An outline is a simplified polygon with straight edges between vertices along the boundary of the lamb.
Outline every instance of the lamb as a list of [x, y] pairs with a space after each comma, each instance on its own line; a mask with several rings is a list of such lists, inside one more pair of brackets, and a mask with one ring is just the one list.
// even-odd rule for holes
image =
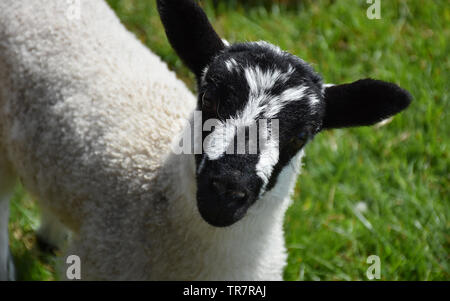
[[[0, 210], [0, 280], [13, 276], [7, 241], [7, 206], [17, 177], [43, 208], [43, 220], [38, 236], [50, 245], [59, 246], [67, 230], [72, 236], [64, 253], [81, 257], [82, 279], [109, 280], [281, 280], [287, 256], [283, 236], [283, 217], [291, 202], [290, 195], [298, 175], [305, 145], [315, 135], [325, 129], [374, 124], [405, 109], [412, 99], [408, 92], [393, 84], [371, 79], [360, 80], [349, 84], [327, 86], [306, 62], [266, 42], [252, 42], [229, 45], [221, 40], [196, 2], [192, 0], [157, 0], [158, 9], [170, 43], [179, 56], [195, 75], [198, 83], [198, 98], [194, 96], [157, 56], [148, 50], [122, 26], [110, 8], [101, 0], [81, 0], [80, 21], [67, 18], [68, 3], [56, 0], [41, 1], [7, 0], [0, 3]], [[242, 128], [246, 134], [251, 124], [264, 119], [277, 128], [262, 127], [267, 136], [258, 136], [255, 141], [244, 135], [244, 153], [239, 153], [233, 142]], [[180, 138], [192, 135], [192, 146], [188, 152], [176, 152]], [[196, 113], [201, 113], [202, 121], [195, 120]], [[248, 151], [256, 143], [256, 154]]]

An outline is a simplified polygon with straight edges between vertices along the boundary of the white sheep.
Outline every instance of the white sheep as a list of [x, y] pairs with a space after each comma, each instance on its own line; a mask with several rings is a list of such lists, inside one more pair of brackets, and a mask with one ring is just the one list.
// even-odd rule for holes
[[[298, 173], [304, 145], [313, 135], [325, 128], [372, 124], [405, 108], [410, 100], [407, 92], [392, 84], [367, 79], [346, 85], [324, 87], [318, 75], [302, 60], [265, 42], [225, 45], [212, 28], [199, 6], [192, 0], [157, 1], [169, 40], [180, 57], [198, 78], [199, 101], [157, 56], [151, 52], [123, 27], [110, 8], [101, 0], [83, 0], [76, 8], [64, 1], [3, 0], [0, 6], [0, 280], [12, 272], [8, 267], [7, 208], [16, 178], [20, 179], [42, 208], [44, 218], [38, 236], [49, 244], [59, 246], [67, 228], [72, 234], [66, 253], [81, 257], [81, 279], [189, 280], [281, 280], [287, 256], [283, 236], [283, 220]], [[256, 154], [224, 154], [238, 131], [263, 117], [272, 121], [280, 119], [280, 135], [275, 141], [272, 135], [261, 143]], [[193, 154], [177, 154], [174, 150], [181, 133], [188, 133], [191, 125], [202, 133], [194, 137], [194, 144], [204, 146], [204, 152]], [[217, 118], [208, 143], [204, 132], [191, 116], [196, 106], [205, 120]], [[225, 129], [225, 143], [216, 143], [220, 133], [218, 129]], [[74, 9], [80, 12], [79, 16], [70, 14]], [[183, 120], [191, 120], [187, 127]]]

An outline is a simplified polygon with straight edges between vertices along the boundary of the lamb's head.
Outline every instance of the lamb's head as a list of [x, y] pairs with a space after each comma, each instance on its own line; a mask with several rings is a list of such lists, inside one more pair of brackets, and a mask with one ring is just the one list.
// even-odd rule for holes
[[360, 80], [349, 84], [337, 85], [324, 85], [319, 75], [303, 60], [267, 42], [252, 42], [229, 45], [218, 37], [201, 8], [192, 0], [158, 0], [158, 7], [168, 38], [176, 52], [196, 76], [198, 85], [198, 109], [201, 113], [201, 136], [202, 152], [196, 155], [197, 205], [202, 218], [213, 226], [223, 227], [231, 225], [244, 217], [248, 209], [265, 194], [276, 187], [280, 173], [291, 165], [306, 144], [319, 132], [325, 129], [352, 126], [371, 125], [397, 113], [407, 107], [411, 99], [408, 92], [393, 84], [370, 79]]
[[306, 63], [270, 44], [262, 42], [237, 44], [223, 48], [211, 61], [204, 70], [199, 80], [199, 89], [198, 109], [202, 111], [203, 131], [203, 153], [196, 155], [198, 193], [197, 197], [199, 210], [206, 221], [217, 226], [225, 226], [233, 223], [243, 217], [249, 207], [261, 196], [276, 185], [279, 173], [303, 147], [321, 128], [324, 110], [321, 79]]

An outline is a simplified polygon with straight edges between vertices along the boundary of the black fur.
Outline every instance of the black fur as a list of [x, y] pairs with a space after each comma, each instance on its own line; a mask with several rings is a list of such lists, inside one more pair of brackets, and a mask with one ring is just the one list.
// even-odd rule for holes
[[203, 70], [217, 53], [224, 48], [224, 44], [212, 27], [206, 15], [194, 0], [158, 0], [157, 5], [167, 36], [172, 46], [182, 60], [199, 79]]
[[326, 107], [323, 125], [323, 129], [332, 128], [338, 128], [356, 126], [365, 126], [372, 125], [389, 117], [398, 113], [408, 107], [412, 99], [411, 95], [405, 90], [392, 83], [371, 79], [363, 79], [349, 84], [345, 84], [328, 87], [325, 91], [325, 97]]

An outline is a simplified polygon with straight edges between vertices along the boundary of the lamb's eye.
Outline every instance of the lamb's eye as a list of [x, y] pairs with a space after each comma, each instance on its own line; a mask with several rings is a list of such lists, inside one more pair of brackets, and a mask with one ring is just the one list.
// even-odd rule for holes
[[300, 148], [304, 146], [308, 140], [308, 134], [305, 132], [301, 132], [291, 139], [292, 143], [298, 148]]
[[297, 139], [298, 139], [302, 141], [306, 141], [307, 139], [307, 133], [305, 132], [301, 132], [297, 135]]

